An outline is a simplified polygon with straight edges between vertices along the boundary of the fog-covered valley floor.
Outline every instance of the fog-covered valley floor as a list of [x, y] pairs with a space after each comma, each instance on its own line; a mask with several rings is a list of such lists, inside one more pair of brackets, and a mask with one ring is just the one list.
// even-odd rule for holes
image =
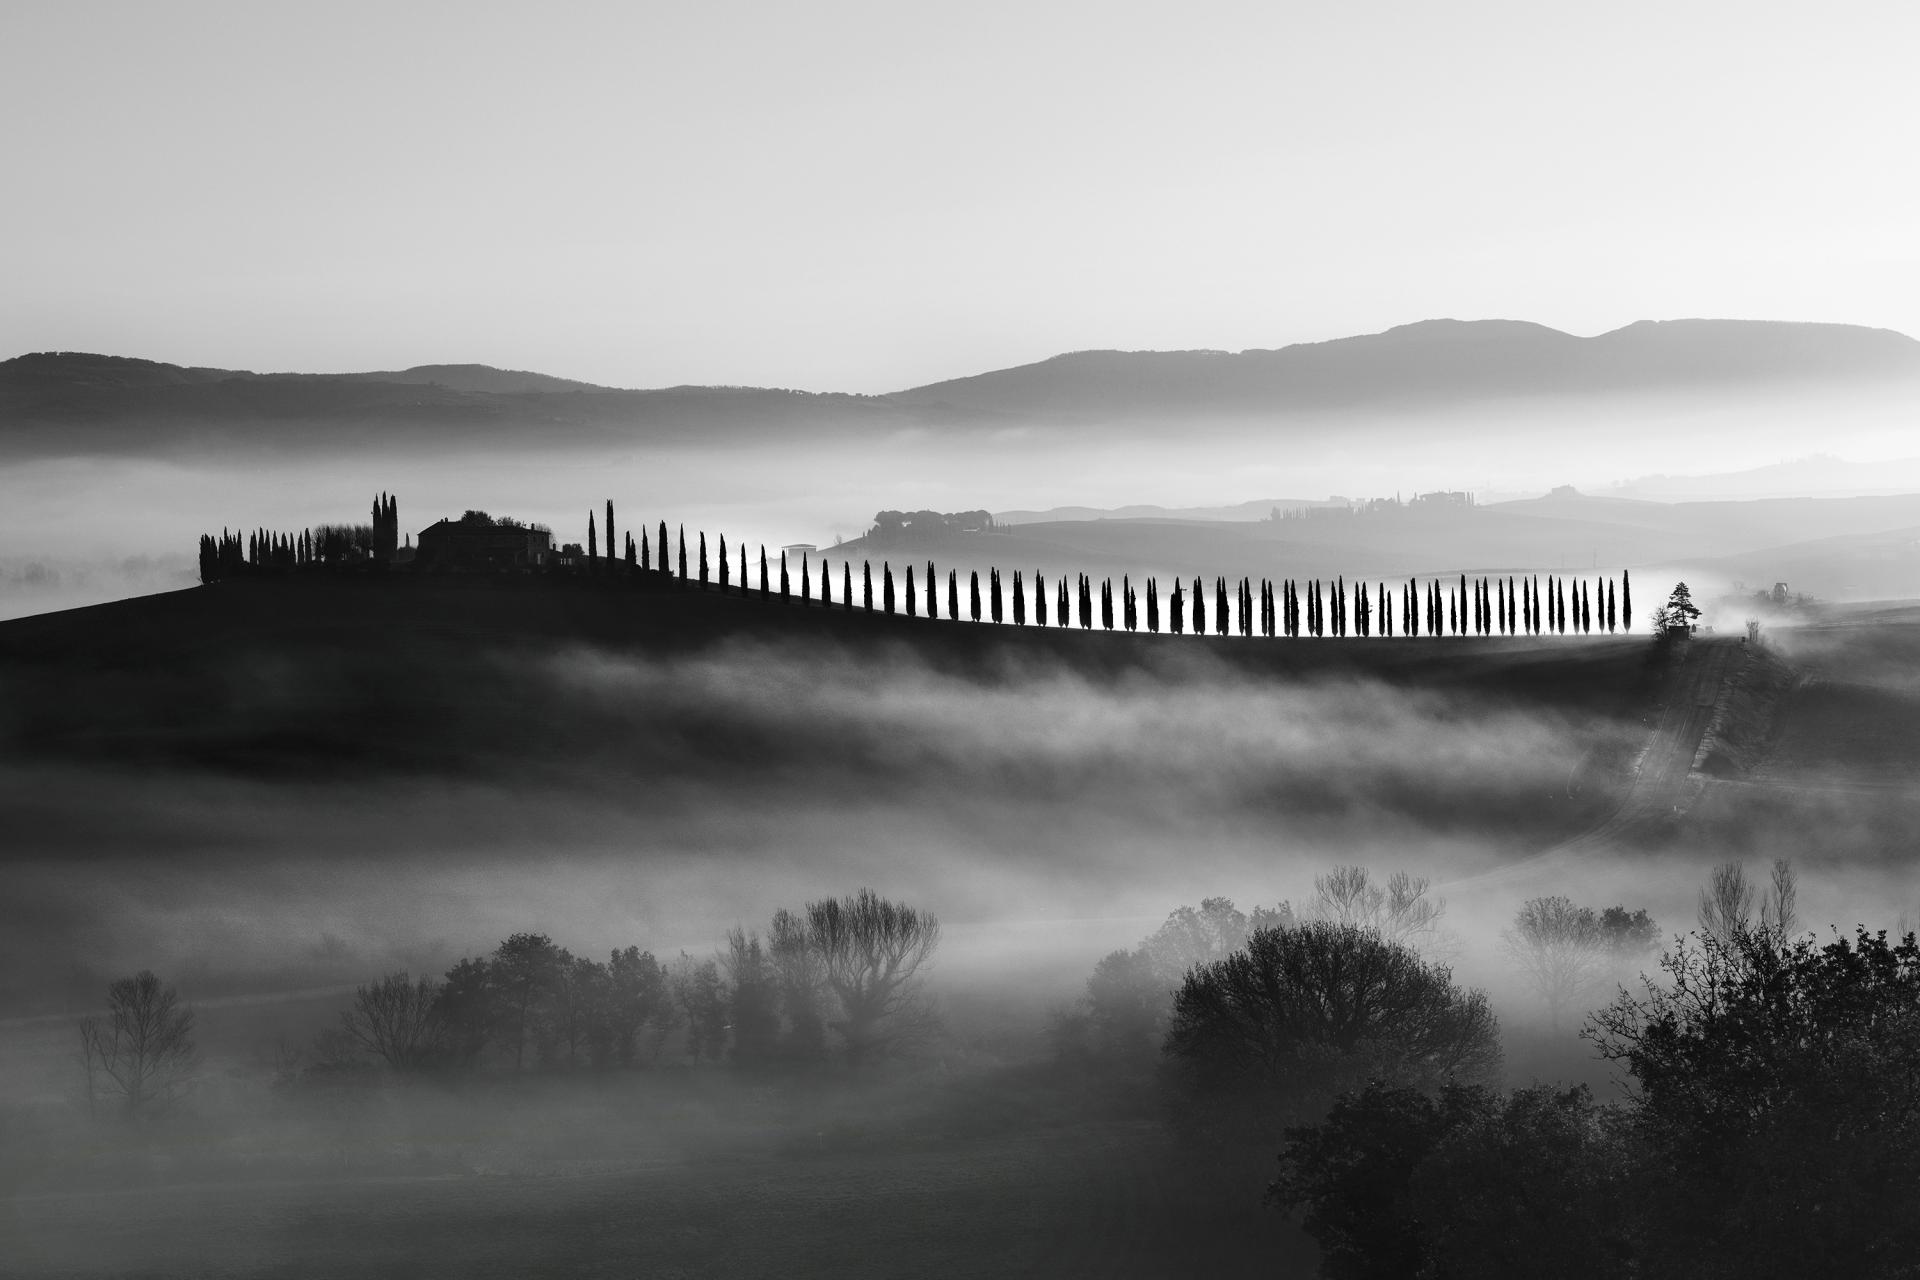
[[[1437, 954], [1494, 998], [1511, 1079], [1611, 1080], [1570, 1025], [1552, 1029], [1496, 945], [1519, 903], [1540, 893], [1649, 911], [1668, 935], [1690, 928], [1698, 884], [1715, 861], [1795, 859], [1805, 921], [1886, 925], [1920, 905], [1911, 870], [1916, 797], [1902, 765], [1920, 746], [1909, 704], [1920, 675], [1920, 627], [1912, 610], [1833, 611], [1819, 625], [1659, 649], [1647, 637], [1343, 641], [1134, 636], [895, 619], [645, 583], [240, 582], [0, 624], [0, 801], [6, 820], [0, 1046], [9, 1099], [10, 1247], [26, 1274], [366, 1274], [685, 1273], [895, 1274], [893, 1249], [914, 1247], [938, 1273], [1167, 1274], [1184, 1255], [1231, 1275], [1313, 1255], [1278, 1215], [1186, 1171], [1153, 1112], [1088, 1096], [1048, 1075], [1055, 1018], [1080, 999], [1096, 960], [1149, 936], [1174, 908], [1222, 895], [1249, 909], [1310, 898], [1316, 877], [1340, 865], [1428, 877], [1445, 903]], [[938, 913], [945, 934], [928, 982], [945, 1030], [911, 1059], [869, 1080], [760, 1078], [659, 1050], [651, 1068], [378, 1091], [275, 1087], [356, 986], [398, 969], [431, 976], [524, 930], [593, 957], [633, 944], [664, 959], [709, 956], [783, 907], [866, 887]], [[72, 1020], [95, 1010], [108, 980], [147, 967], [197, 1006], [203, 1081], [175, 1118], [132, 1135], [91, 1128], [76, 1117]], [[1660, 727], [1677, 717], [1695, 734], [1656, 760]]]

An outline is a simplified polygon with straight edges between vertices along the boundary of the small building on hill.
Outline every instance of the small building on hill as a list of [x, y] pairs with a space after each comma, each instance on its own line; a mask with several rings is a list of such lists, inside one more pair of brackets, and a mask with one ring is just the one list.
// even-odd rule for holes
[[507, 517], [493, 517], [484, 512], [469, 510], [457, 519], [442, 519], [420, 532], [414, 559], [415, 568], [424, 571], [500, 571], [544, 568], [553, 556], [551, 531], [542, 525], [526, 524]]

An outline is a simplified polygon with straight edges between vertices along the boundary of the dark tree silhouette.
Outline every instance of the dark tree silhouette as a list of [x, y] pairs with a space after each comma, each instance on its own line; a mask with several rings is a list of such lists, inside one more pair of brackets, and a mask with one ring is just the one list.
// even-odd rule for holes
[[895, 597], [894, 586], [889, 561], [883, 561], [882, 594], [882, 606], [884, 614], [891, 615], [895, 613]]
[[970, 588], [969, 601], [970, 617], [973, 622], [977, 623], [981, 621], [982, 613], [982, 602], [979, 579], [977, 570], [972, 570], [970, 574]]
[[1056, 596], [1056, 613], [1057, 625], [1062, 628], [1070, 627], [1072, 623], [1066, 574], [1062, 573], [1058, 578]]
[[[809, 558], [806, 552], [802, 552], [802, 561], [800, 573], [800, 599], [806, 603], [812, 603]], [[909, 578], [909, 612], [911, 612], [912, 586]], [[745, 585], [743, 577], [743, 590]]]
[[957, 580], [957, 571], [950, 569], [948, 579], [948, 589], [947, 598], [948, 616], [950, 620], [961, 620], [962, 616], [959, 603]]
[[589, 525], [587, 539], [587, 548], [589, 570], [597, 569], [598, 545], [593, 513], [589, 511]]
[[1206, 635], [1206, 611], [1203, 580], [1196, 577], [1193, 584], [1192, 595], [1192, 633], [1198, 637]]
[[914, 566], [910, 564], [905, 568], [904, 595], [905, 612], [908, 617], [917, 617], [917, 605], [914, 570]]
[[998, 569], [990, 569], [989, 582], [989, 597], [990, 619], [996, 624], [1002, 623], [1003, 618], [1001, 584], [1000, 575]]
[[1169, 599], [1169, 611], [1170, 629], [1173, 634], [1181, 634], [1184, 629], [1184, 585], [1181, 579], [1176, 577]]
[[612, 501], [608, 499], [605, 504], [605, 535], [607, 551], [609, 561], [613, 560], [616, 554], [616, 549], [619, 545], [617, 538], [615, 525], [614, 508]]
[[665, 521], [661, 520], [658, 527], [658, 569], [663, 574], [670, 573], [669, 542], [668, 530]]
[[126, 1116], [138, 1118], [167, 1109], [192, 1090], [201, 1061], [193, 1038], [194, 1012], [181, 1003], [173, 986], [165, 985], [150, 971], [144, 970], [135, 975], [117, 980], [108, 987], [108, 1009], [104, 1019], [88, 1016], [78, 1023], [85, 1091], [90, 1113], [102, 1098], [114, 1098]]
[[[718, 580], [721, 591], [725, 593], [730, 585], [730, 564], [724, 534], [719, 535], [717, 555], [718, 569]], [[743, 590], [746, 585], [743, 581]]]
[[786, 600], [791, 598], [791, 592], [790, 571], [786, 553], [783, 548], [780, 554], [779, 565], [779, 592], [782, 599]]
[[353, 1043], [395, 1072], [416, 1072], [438, 1064], [443, 1050], [443, 1010], [439, 1002], [440, 984], [424, 977], [415, 982], [405, 971], [388, 974], [377, 982], [357, 987], [351, 1005], [340, 1014], [342, 1029]]
[[1012, 613], [1013, 621], [1016, 626], [1024, 626], [1026, 622], [1026, 611], [1022, 575], [1021, 571], [1016, 570], [1013, 581], [1012, 594]]
[[1146, 620], [1149, 633], [1157, 634], [1160, 629], [1160, 613], [1156, 577], [1150, 576], [1147, 583], [1146, 594]]
[[931, 619], [938, 618], [937, 608], [938, 582], [934, 564], [930, 559], [927, 563], [925, 579], [927, 616]]
[[1043, 575], [1036, 570], [1034, 589], [1034, 604], [1036, 625], [1043, 628], [1048, 625], [1048, 599]]
[[854, 599], [851, 578], [851, 568], [850, 561], [843, 561], [843, 583], [842, 604], [843, 610], [850, 611], [854, 608]]
[[677, 539], [678, 543], [678, 576], [684, 582], [688, 576], [688, 557], [687, 542], [684, 532], [684, 524], [678, 527]]
[[919, 975], [937, 947], [941, 931], [935, 915], [878, 896], [868, 888], [853, 896], [808, 903], [797, 918], [797, 944], [816, 960], [839, 1015], [828, 1024], [842, 1039], [849, 1066], [856, 1070], [918, 1042], [931, 1030], [935, 1021], [922, 993]]

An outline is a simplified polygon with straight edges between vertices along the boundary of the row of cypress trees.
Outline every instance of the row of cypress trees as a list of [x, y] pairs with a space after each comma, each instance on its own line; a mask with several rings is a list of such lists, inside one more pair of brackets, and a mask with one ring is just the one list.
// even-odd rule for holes
[[[1453, 582], [1411, 580], [1402, 584], [1312, 580], [1214, 579], [1210, 623], [1216, 635], [1312, 637], [1472, 636], [1611, 633], [1631, 629], [1631, 576], [1623, 571], [1617, 588], [1612, 578], [1578, 579], [1554, 575], [1460, 576]], [[1035, 572], [1030, 591], [1023, 573], [1013, 572], [1010, 587], [998, 568], [987, 569], [984, 596], [980, 572], [970, 570], [963, 616], [958, 570], [948, 570], [945, 585], [946, 618], [1043, 626], [1162, 631], [1163, 613], [1157, 579], [1145, 579], [1144, 600], [1125, 574], [1117, 590], [1109, 577], [1096, 584], [1087, 574], [1056, 578], [1050, 619], [1047, 577]], [[941, 592], [936, 566], [929, 560], [921, 577], [910, 563], [898, 580], [889, 561], [882, 563], [877, 608], [883, 613], [939, 618]], [[814, 565], [803, 552], [798, 569], [797, 599], [826, 606], [857, 607], [852, 562], [843, 559], [837, 599], [828, 560], [820, 559], [816, 597]], [[1176, 578], [1167, 597], [1163, 621], [1173, 634], [1207, 634], [1210, 620], [1206, 584], [1196, 577], [1191, 588]], [[717, 576], [711, 571], [706, 533], [695, 535], [697, 575], [690, 572], [688, 535], [681, 526], [677, 546], [678, 577], [734, 590], [727, 541], [718, 538]], [[764, 544], [758, 555], [758, 590], [762, 598], [796, 599], [796, 577], [785, 550], [771, 560]], [[673, 574], [668, 527], [663, 520], [657, 530], [657, 560], [645, 528], [637, 543], [629, 532], [623, 559], [634, 568]], [[876, 610], [875, 578], [870, 561], [861, 562], [858, 608]], [[738, 547], [738, 591], [753, 591], [747, 548]], [[612, 504], [608, 505], [607, 528], [613, 528]]]

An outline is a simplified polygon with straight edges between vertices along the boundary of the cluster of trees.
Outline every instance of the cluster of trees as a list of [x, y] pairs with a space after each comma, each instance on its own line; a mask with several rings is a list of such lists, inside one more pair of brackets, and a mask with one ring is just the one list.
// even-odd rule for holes
[[397, 498], [383, 492], [373, 500], [370, 524], [356, 525], [327, 524], [290, 532], [257, 528], [246, 533], [224, 530], [218, 535], [202, 535], [199, 541], [198, 566], [202, 583], [267, 571], [282, 571], [374, 561], [391, 561], [399, 544]]
[[719, 954], [701, 960], [684, 954], [666, 965], [634, 947], [614, 951], [605, 963], [575, 956], [543, 934], [514, 934], [487, 956], [463, 959], [438, 982], [395, 974], [358, 989], [323, 1057], [333, 1061], [369, 1060], [397, 1072], [494, 1064], [510, 1068], [628, 1067], [655, 1060], [676, 1031], [685, 1058], [755, 1067], [819, 1063], [837, 1055], [851, 1068], [860, 1068], [915, 1045], [935, 1025], [920, 976], [938, 944], [939, 922], [929, 913], [864, 891], [776, 912], [765, 935], [736, 928]]
[[876, 513], [873, 524], [865, 534], [867, 540], [878, 545], [902, 544], [932, 538], [948, 533], [991, 533], [997, 529], [996, 522], [991, 512], [984, 510], [944, 513], [925, 510], [906, 512], [895, 510], [884, 510]]
[[1297, 1211], [1324, 1249], [1323, 1274], [1342, 1277], [1533, 1276], [1543, 1268], [1565, 1276], [1730, 1277], [1756, 1275], [1911, 1276], [1920, 1248], [1920, 989], [1920, 949], [1911, 933], [1897, 941], [1864, 930], [1821, 944], [1748, 921], [1723, 937], [1697, 933], [1660, 960], [1662, 975], [1591, 1016], [1586, 1033], [1602, 1057], [1622, 1067], [1635, 1086], [1624, 1104], [1601, 1105], [1584, 1089], [1529, 1088], [1501, 1095], [1480, 1086], [1423, 1090], [1381, 1080], [1343, 1098], [1322, 1122], [1293, 1130], [1268, 1196]]
[[[938, 945], [941, 926], [933, 914], [864, 890], [775, 913], [765, 935], [735, 928], [718, 954], [699, 960], [684, 953], [666, 965], [634, 946], [613, 951], [604, 962], [575, 955], [542, 933], [515, 933], [486, 955], [462, 959], [439, 980], [395, 972], [357, 988], [337, 1027], [319, 1035], [303, 1070], [326, 1078], [373, 1068], [405, 1075], [493, 1066], [508, 1070], [635, 1067], [656, 1061], [674, 1036], [685, 1059], [757, 1068], [824, 1065], [837, 1059], [857, 1071], [921, 1044], [938, 1024], [924, 989], [924, 973]], [[186, 1096], [198, 1067], [190, 1011], [150, 972], [112, 984], [107, 1015], [78, 1024], [89, 1106], [111, 1095], [131, 1114], [151, 1114]]]

